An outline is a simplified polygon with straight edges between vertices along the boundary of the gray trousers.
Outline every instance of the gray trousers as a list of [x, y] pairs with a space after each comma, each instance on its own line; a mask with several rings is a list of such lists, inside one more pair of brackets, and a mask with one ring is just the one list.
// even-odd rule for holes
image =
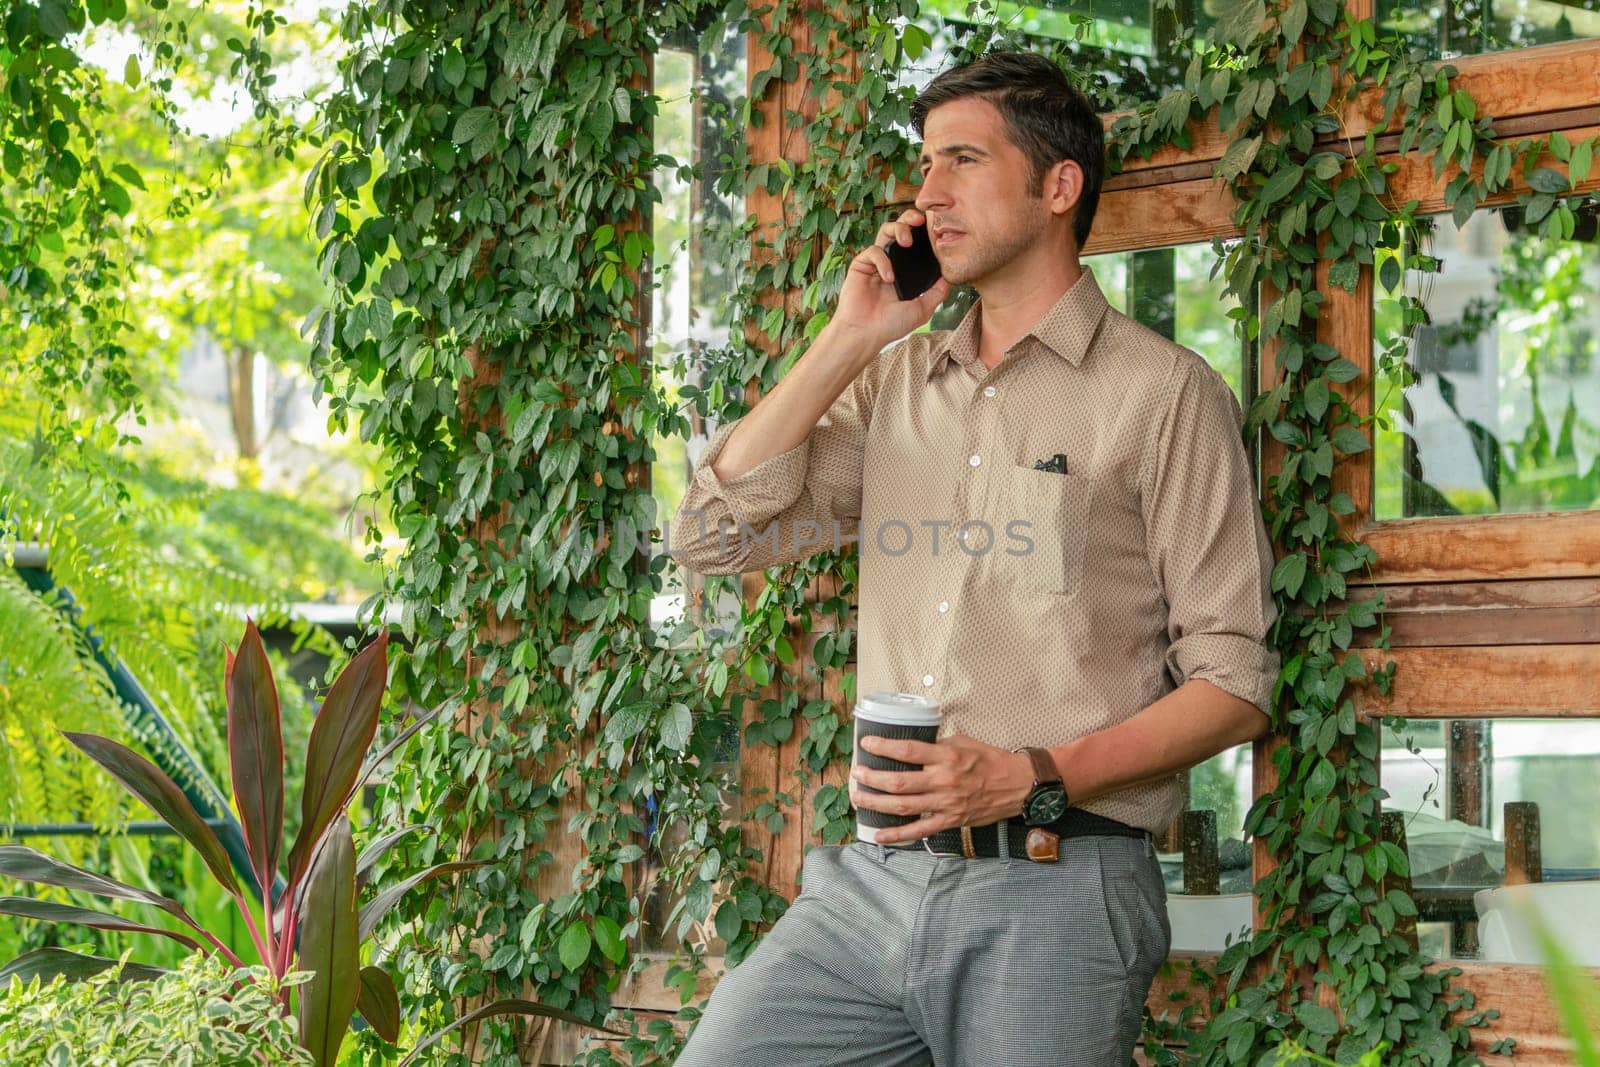
[[753, 952], [717, 984], [676, 1067], [829, 1067], [1129, 1067], [1149, 987], [1171, 944], [1165, 889], [1153, 845], [1135, 838], [1088, 836], [1062, 840], [1060, 862], [1039, 864], [1023, 858], [968, 859], [859, 843], [812, 848], [804, 861], [801, 894]]

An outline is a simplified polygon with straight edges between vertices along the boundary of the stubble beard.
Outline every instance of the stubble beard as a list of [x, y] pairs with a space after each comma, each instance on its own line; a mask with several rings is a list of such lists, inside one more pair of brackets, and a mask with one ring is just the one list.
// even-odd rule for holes
[[953, 286], [970, 284], [998, 271], [1031, 247], [1043, 233], [1043, 221], [1024, 208], [1005, 221], [1003, 228], [983, 235], [965, 231], [956, 246], [941, 254], [936, 250], [941, 266], [941, 274]]

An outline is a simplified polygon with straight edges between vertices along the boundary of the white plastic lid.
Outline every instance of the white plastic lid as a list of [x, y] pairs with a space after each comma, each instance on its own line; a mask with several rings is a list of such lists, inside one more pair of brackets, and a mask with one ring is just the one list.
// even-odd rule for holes
[[940, 720], [940, 704], [935, 700], [918, 693], [878, 691], [858, 697], [854, 712], [855, 716], [887, 724], [914, 726], [937, 725]]

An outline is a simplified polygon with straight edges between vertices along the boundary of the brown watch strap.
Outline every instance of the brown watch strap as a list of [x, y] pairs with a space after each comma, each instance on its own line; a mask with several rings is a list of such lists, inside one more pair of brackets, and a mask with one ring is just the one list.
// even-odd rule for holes
[[1058, 782], [1062, 780], [1060, 773], [1049, 753], [1046, 749], [1035, 747], [1030, 747], [1023, 750], [1031, 760], [1035, 778], [1038, 783]]

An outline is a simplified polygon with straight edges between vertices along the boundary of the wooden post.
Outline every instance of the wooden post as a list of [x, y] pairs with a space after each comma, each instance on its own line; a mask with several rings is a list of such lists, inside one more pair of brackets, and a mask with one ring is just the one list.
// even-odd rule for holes
[[1515, 801], [1505, 803], [1503, 809], [1505, 829], [1505, 874], [1503, 884], [1507, 886], [1542, 882], [1542, 852], [1539, 808], [1536, 802]]
[[[1404, 813], [1395, 811], [1383, 811], [1380, 816], [1381, 840], [1395, 844], [1408, 858]], [[1402, 876], [1391, 868], [1380, 882], [1379, 891], [1380, 898], [1392, 889], [1398, 889], [1410, 896], [1412, 892], [1412, 881], [1409, 874]], [[1395, 932], [1406, 938], [1415, 949], [1417, 943], [1417, 925], [1415, 916], [1400, 916], [1396, 918]]]
[[1446, 817], [1477, 826], [1484, 826], [1484, 761], [1489, 740], [1489, 724], [1481, 720], [1452, 720], [1446, 724], [1448, 732], [1448, 757], [1446, 763], [1447, 788], [1446, 793]]
[[1220, 888], [1216, 812], [1208, 809], [1185, 811], [1181, 814], [1184, 894], [1189, 895], [1219, 895]]

